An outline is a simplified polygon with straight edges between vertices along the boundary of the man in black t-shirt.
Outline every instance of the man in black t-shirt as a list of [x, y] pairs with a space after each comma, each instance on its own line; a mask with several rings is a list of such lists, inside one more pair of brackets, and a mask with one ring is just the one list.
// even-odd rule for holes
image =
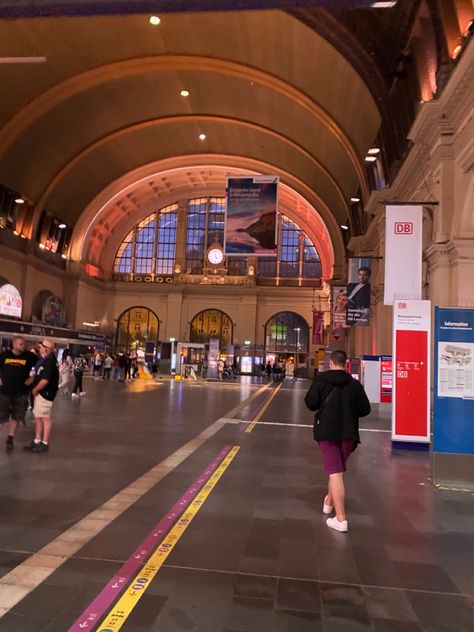
[[59, 386], [59, 371], [53, 343], [49, 340], [45, 339], [40, 344], [40, 352], [41, 360], [36, 366], [36, 371], [33, 383], [32, 393], [35, 397], [33, 411], [35, 418], [35, 439], [29, 444], [24, 446], [26, 450], [30, 450], [34, 452], [47, 452], [49, 449], [49, 440], [51, 432], [52, 423], [51, 418], [51, 411]]
[[14, 444], [14, 436], [19, 423], [24, 423], [28, 404], [28, 398], [29, 386], [33, 381], [31, 374], [37, 360], [35, 355], [25, 350], [25, 340], [17, 335], [12, 342], [12, 349], [0, 354], [0, 425], [5, 421], [9, 421], [9, 431], [6, 443], [7, 452], [13, 450]]

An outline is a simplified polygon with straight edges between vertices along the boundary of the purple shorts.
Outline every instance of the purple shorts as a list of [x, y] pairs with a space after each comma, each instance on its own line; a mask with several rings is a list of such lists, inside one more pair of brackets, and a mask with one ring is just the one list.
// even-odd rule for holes
[[346, 470], [346, 462], [354, 448], [354, 440], [341, 440], [337, 441], [321, 440], [319, 444], [323, 459], [325, 471], [327, 475], [345, 472]]

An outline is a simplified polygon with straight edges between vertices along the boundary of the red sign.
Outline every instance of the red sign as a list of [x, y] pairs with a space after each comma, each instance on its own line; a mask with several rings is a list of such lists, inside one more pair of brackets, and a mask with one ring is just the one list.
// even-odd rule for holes
[[412, 235], [413, 233], [413, 223], [411, 222], [395, 222], [394, 226], [394, 230], [395, 234], [400, 235]]
[[396, 343], [396, 389], [397, 395], [395, 405], [396, 435], [420, 437], [426, 435], [427, 404], [427, 391], [428, 377], [426, 357], [427, 341], [427, 331], [398, 331]]
[[380, 399], [381, 403], [392, 403], [393, 374], [393, 369], [392, 371], [393, 364], [391, 359], [384, 359], [382, 358], [380, 362]]

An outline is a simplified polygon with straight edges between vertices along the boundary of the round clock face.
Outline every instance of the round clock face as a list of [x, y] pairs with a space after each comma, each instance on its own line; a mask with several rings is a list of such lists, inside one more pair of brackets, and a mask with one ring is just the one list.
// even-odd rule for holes
[[221, 264], [224, 258], [224, 255], [222, 250], [218, 248], [211, 248], [208, 253], [208, 260], [211, 264], [216, 265]]

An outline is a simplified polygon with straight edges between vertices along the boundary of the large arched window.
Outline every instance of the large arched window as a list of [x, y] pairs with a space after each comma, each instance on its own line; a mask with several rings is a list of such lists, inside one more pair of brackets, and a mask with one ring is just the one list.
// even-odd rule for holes
[[118, 250], [115, 261], [114, 272], [124, 274], [132, 273], [141, 274], [172, 274], [175, 262], [176, 250], [177, 216], [177, 204], [174, 204], [151, 214], [134, 227], [126, 237]]
[[265, 327], [265, 349], [266, 353], [288, 353], [292, 354], [307, 353], [309, 340], [309, 327], [304, 318], [293, 312], [280, 312], [270, 318]]
[[321, 264], [319, 255], [312, 241], [300, 226], [282, 214], [279, 222], [278, 249], [276, 257], [260, 257], [258, 263], [258, 273], [260, 277], [299, 279], [311, 279], [320, 278], [322, 274]]
[[229, 316], [220, 310], [214, 309], [207, 309], [197, 314], [192, 320], [190, 328], [190, 342], [207, 343], [212, 337], [219, 338], [220, 342], [220, 348], [224, 349], [233, 342], [233, 323]]
[[222, 245], [224, 241], [224, 226], [226, 197], [213, 197], [211, 198], [200, 198], [190, 200], [188, 204], [188, 215], [186, 241], [186, 272], [190, 274], [201, 274], [203, 270], [204, 260], [207, 249], [211, 244], [216, 242]]
[[119, 351], [126, 352], [134, 351], [141, 352], [146, 352], [148, 344], [153, 344], [155, 349], [158, 342], [159, 330], [159, 320], [155, 313], [146, 307], [132, 307], [124, 312], [119, 318], [117, 323], [116, 346]]

